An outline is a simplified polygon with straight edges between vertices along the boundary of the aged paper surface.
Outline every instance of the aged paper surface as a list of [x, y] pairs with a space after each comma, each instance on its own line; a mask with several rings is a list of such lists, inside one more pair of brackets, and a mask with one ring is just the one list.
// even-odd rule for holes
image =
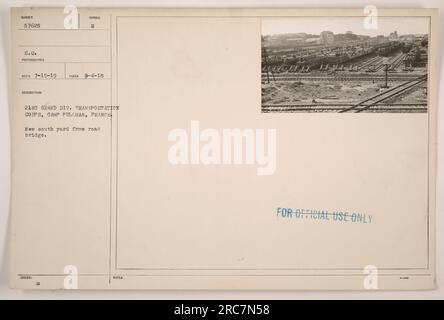
[[12, 8], [12, 36], [12, 242], [11, 287], [29, 289], [191, 289], [432, 289], [435, 281], [435, 249], [436, 63], [436, 10], [378, 10], [376, 27], [363, 10], [239, 9], [197, 10], [53, 8]]

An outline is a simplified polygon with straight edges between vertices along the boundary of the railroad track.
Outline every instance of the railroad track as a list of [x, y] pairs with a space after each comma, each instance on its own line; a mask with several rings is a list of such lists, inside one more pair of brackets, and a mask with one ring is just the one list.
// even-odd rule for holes
[[[293, 113], [300, 112], [340, 112], [353, 106], [353, 104], [268, 104], [270, 105], [264, 104], [262, 107], [262, 112], [266, 113], [281, 112]], [[382, 104], [378, 105], [371, 109], [368, 109], [367, 112], [427, 112], [427, 104], [415, 103], [405, 103], [399, 104]]]
[[366, 68], [370, 65], [374, 63], [380, 59], [380, 58], [381, 57], [377, 56], [375, 57], [374, 57], [359, 65], [358, 66], [357, 71], [358, 69], [358, 71]]
[[354, 105], [343, 110], [339, 111], [340, 113], [347, 112], [361, 112], [380, 104], [387, 100], [399, 95], [427, 81], [427, 74], [414, 79], [403, 83], [397, 86], [384, 91], [384, 92], [377, 94]]
[[[275, 74], [274, 76], [276, 82], [301, 81], [301, 80], [318, 81], [385, 81], [385, 76], [381, 74], [382, 75], [333, 75], [335, 76], [330, 75], [326, 76], [302, 75], [299, 76], [295, 75], [281, 75]], [[398, 81], [406, 81], [418, 79], [418, 75], [389, 75], [388, 80], [389, 82]], [[262, 81], [265, 82], [266, 80], [266, 76], [262, 76]]]
[[391, 65], [389, 70], [394, 70], [398, 68], [401, 64], [402, 63], [404, 58], [407, 55], [404, 53], [400, 53], [399, 55], [394, 58], [391, 62]]
[[[284, 106], [280, 107], [276, 105], [272, 107], [268, 106], [262, 106], [262, 113], [269, 113], [282, 112], [286, 113], [309, 112], [314, 112], [312, 113], [321, 112], [341, 112], [345, 108], [340, 106], [331, 106], [311, 105], [303, 106], [297, 105], [292, 107], [288, 106]], [[427, 112], [427, 104], [417, 104], [413, 106], [408, 106], [380, 105], [376, 108], [366, 110], [366, 112], [385, 112], [400, 113], [404, 112], [417, 113], [422, 113]]]

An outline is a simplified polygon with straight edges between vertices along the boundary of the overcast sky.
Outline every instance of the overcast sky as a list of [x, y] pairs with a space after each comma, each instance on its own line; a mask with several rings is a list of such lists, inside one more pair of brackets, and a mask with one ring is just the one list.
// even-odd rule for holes
[[396, 30], [398, 35], [407, 34], [428, 34], [429, 24], [429, 17], [378, 17], [378, 29], [372, 29], [368, 30], [364, 28], [363, 21], [364, 17], [295, 17], [293, 18], [262, 18], [262, 34], [267, 35], [287, 33], [297, 33], [302, 32], [319, 35], [323, 31], [331, 31], [336, 34], [351, 31], [356, 34], [373, 36], [381, 34], [386, 35]]

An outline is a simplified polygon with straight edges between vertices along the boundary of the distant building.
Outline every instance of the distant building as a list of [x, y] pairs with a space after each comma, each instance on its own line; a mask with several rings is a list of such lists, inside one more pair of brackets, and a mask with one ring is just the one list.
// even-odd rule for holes
[[395, 31], [391, 33], [390, 34], [388, 37], [389, 41], [397, 41], [399, 38], [397, 32], [398, 31]]
[[303, 44], [305, 40], [303, 39], [305, 38], [288, 38], [286, 39], [285, 40], [285, 44], [290, 45], [298, 45]]
[[379, 44], [387, 42], [388, 40], [385, 36], [381, 35], [377, 35], [376, 38], [376, 43]]
[[319, 37], [308, 37], [310, 38], [306, 38], [305, 40], [307, 44], [321, 44], [321, 38]]
[[334, 42], [334, 36], [333, 32], [329, 31], [322, 31], [320, 35], [321, 43], [326, 45], [331, 44]]
[[334, 37], [334, 42], [336, 43], [341, 42], [354, 41], [359, 40], [359, 36], [354, 34], [351, 32], [347, 32], [343, 34], [335, 34]]

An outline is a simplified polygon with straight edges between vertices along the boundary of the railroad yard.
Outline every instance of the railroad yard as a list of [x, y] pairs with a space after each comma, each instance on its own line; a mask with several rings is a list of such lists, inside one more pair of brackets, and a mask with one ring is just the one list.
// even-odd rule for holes
[[378, 39], [350, 37], [354, 40], [334, 41], [330, 44], [322, 43], [296, 45], [274, 39], [263, 39], [262, 56], [262, 112], [427, 112], [427, 35], [413, 35], [406, 37], [398, 37], [395, 31], [396, 39], [378, 36]]

